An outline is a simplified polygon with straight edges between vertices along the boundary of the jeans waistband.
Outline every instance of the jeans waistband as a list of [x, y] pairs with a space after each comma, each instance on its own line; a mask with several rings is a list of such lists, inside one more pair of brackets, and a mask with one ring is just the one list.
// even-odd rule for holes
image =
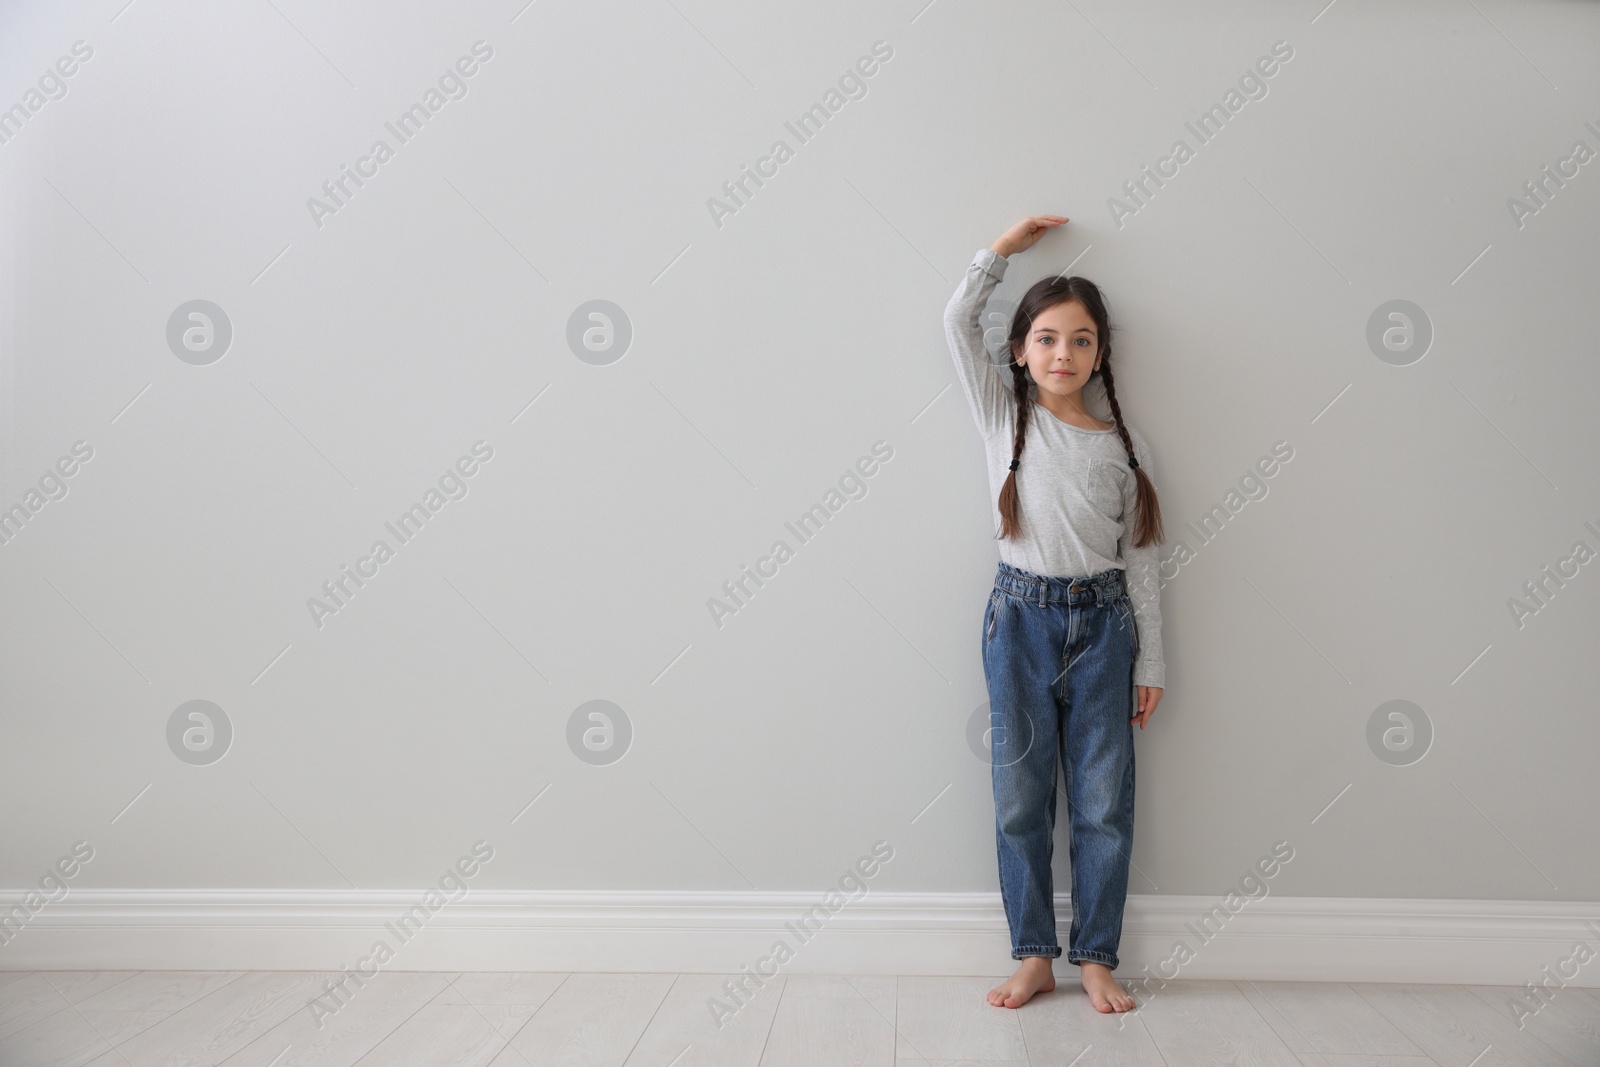
[[1091, 602], [1102, 604], [1123, 594], [1124, 590], [1124, 571], [1114, 567], [1093, 576], [1071, 577], [1045, 576], [1034, 574], [1000, 560], [994, 588], [1037, 602], [1042, 606], [1051, 603], [1081, 604]]

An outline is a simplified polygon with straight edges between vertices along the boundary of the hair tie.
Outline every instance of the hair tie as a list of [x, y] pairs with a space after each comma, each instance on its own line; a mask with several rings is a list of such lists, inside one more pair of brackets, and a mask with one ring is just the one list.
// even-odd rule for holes
[[1134, 456], [1130, 456], [1128, 461], [1130, 468], [1137, 469], [1139, 465], [1137, 458]]
[[1018, 469], [1019, 463], [1019, 459], [1013, 459], [1010, 464], [1008, 470], [1014, 471]]

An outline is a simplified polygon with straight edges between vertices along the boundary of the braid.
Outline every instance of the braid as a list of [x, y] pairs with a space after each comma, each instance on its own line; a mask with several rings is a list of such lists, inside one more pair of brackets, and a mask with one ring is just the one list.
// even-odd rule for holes
[[1164, 539], [1160, 511], [1153, 485], [1137, 459], [1129, 431], [1124, 423], [1116, 395], [1110, 359], [1109, 338], [1104, 349], [1104, 358], [1099, 370], [1117, 430], [1126, 450], [1136, 481], [1136, 499], [1138, 510], [1133, 543], [1134, 547], [1142, 547], [1152, 542], [1161, 543]]
[[1016, 466], [1024, 449], [1031, 411], [1030, 388], [1033, 382], [1026, 366], [1014, 359], [1010, 362], [1013, 378], [1013, 391], [1017, 406], [1012, 453], [1013, 467], [1008, 473], [999, 495], [998, 506], [1002, 522], [999, 539], [1010, 539], [1020, 535], [1020, 524], [1017, 513]]

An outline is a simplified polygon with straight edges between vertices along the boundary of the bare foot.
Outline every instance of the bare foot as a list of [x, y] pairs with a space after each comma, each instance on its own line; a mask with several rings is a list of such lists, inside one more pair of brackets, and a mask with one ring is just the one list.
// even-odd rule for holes
[[1035, 993], [1052, 991], [1055, 987], [1051, 957], [1030, 956], [1022, 958], [1017, 969], [1011, 977], [987, 993], [987, 998], [990, 1005], [1016, 1008], [1027, 1002]]
[[1085, 960], [1080, 963], [1082, 985], [1096, 1010], [1103, 1013], [1125, 1012], [1136, 1007], [1136, 1002], [1113, 977], [1110, 968], [1100, 963]]

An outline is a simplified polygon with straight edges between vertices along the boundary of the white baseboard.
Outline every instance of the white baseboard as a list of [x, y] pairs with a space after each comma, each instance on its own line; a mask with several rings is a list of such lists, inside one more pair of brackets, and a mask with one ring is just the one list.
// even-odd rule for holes
[[[423, 898], [417, 891], [75, 890], [35, 912], [0, 945], [0, 970], [101, 969], [339, 970], [369, 957], [380, 939], [393, 951], [384, 970], [669, 972], [736, 973], [767, 956], [780, 938], [794, 949], [781, 974], [1002, 975], [1012, 968], [1006, 922], [996, 893], [894, 893], [874, 891], [832, 913], [816, 912], [820, 928], [802, 940], [797, 920], [824, 900], [821, 893], [468, 891], [463, 898], [439, 907], [403, 939], [394, 922]], [[1144, 966], [1162, 977], [1522, 985], [1558, 968], [1581, 940], [1600, 950], [1600, 903], [1419, 899], [1269, 897], [1249, 903], [1230, 917], [1212, 896], [1134, 895], [1128, 898], [1117, 977], [1136, 980]], [[1565, 977], [1567, 984], [1600, 988], [1600, 962]], [[1063, 943], [1071, 911], [1068, 899], [1057, 898], [1057, 915]], [[0, 918], [23, 899], [14, 891], [0, 893]], [[1193, 954], [1162, 967], [1181, 941]]]

